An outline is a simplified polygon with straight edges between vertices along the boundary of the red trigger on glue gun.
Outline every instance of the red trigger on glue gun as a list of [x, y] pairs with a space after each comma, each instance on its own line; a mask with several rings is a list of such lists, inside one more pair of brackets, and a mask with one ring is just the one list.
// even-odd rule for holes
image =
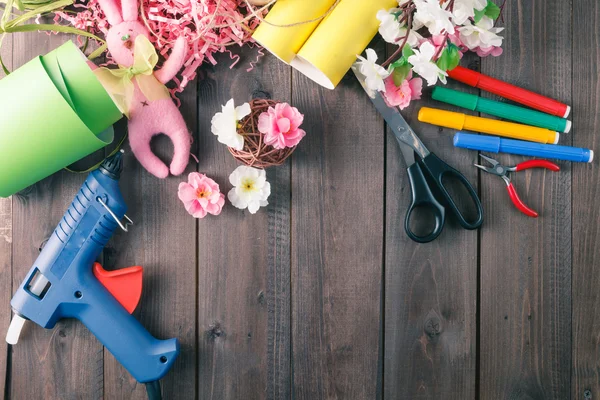
[[98, 263], [94, 263], [93, 268], [93, 272], [95, 276], [100, 282], [115, 298], [130, 314], [134, 311], [138, 304], [141, 297], [142, 289], [142, 278], [143, 268], [140, 266], [134, 266], [113, 271], [107, 271]]

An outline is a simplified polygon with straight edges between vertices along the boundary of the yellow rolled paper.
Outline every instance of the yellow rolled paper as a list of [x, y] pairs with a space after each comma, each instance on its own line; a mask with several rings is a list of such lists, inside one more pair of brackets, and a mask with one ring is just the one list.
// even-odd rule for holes
[[[289, 65], [300, 49], [321, 21], [321, 20], [310, 23], [301, 23], [321, 17], [335, 4], [336, 0], [278, 0], [266, 17], [265, 22], [261, 23], [253, 35], [253, 39], [283, 61]], [[282, 25], [290, 25], [300, 23], [299, 25], [290, 27], [280, 27]], [[274, 24], [279, 26], [268, 25], [269, 23]]]
[[377, 33], [379, 26], [379, 22], [376, 17], [377, 12], [382, 9], [387, 10], [398, 6], [397, 0], [342, 0], [327, 18], [319, 25], [299, 51], [297, 57], [292, 61], [291, 65], [314, 81], [329, 89], [334, 89], [351, 67], [356, 60], [357, 55], [362, 53]]

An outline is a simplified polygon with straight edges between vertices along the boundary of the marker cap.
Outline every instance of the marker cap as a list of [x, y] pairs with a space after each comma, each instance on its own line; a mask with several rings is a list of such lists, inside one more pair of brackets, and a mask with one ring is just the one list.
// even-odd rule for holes
[[449, 77], [453, 79], [461, 82], [473, 87], [477, 87], [481, 75], [477, 72], [460, 66], [458, 66], [452, 70], [447, 71]]
[[458, 132], [454, 136], [453, 141], [454, 147], [466, 148], [466, 149], [482, 151], [494, 153], [498, 153], [500, 150], [500, 138], [495, 136], [477, 135], [473, 134], [469, 134], [462, 132]]
[[452, 129], [460, 130], [464, 128], [466, 116], [465, 114], [458, 113], [439, 109], [435, 109], [427, 107], [422, 107], [418, 114], [418, 120], [427, 123]]
[[479, 100], [479, 96], [450, 89], [443, 87], [438, 86], [434, 88], [432, 94], [432, 98], [435, 100], [454, 105], [458, 107], [465, 108], [474, 111], [477, 109], [478, 102]]

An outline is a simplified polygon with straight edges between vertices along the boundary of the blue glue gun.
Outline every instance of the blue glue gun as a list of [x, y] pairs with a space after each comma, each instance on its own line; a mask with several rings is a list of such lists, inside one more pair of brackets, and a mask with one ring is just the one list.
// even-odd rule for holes
[[147, 383], [148, 393], [155, 391], [159, 380], [168, 372], [179, 352], [179, 343], [177, 339], [157, 340], [130, 314], [136, 306], [141, 294], [141, 267], [131, 267], [124, 270], [108, 272], [103, 270], [95, 261], [114, 232], [119, 227], [126, 231], [131, 222], [125, 214], [126, 207], [118, 182], [122, 168], [122, 151], [102, 162], [99, 168], [91, 172], [12, 299], [11, 305], [15, 314], [7, 334], [7, 342], [15, 344], [25, 321], [30, 320], [45, 328], [52, 329], [61, 318], [76, 318], [82, 322], [130, 373], [138, 382]]

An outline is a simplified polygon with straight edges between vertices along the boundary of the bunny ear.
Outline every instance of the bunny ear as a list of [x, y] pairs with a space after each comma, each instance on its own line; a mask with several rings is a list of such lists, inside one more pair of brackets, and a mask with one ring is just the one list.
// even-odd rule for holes
[[123, 16], [124, 21], [137, 21], [138, 19], [138, 4], [137, 0], [121, 0], [121, 4]]
[[123, 22], [118, 5], [116, 4], [116, 0], [97, 0], [106, 17], [109, 23], [113, 26]]

